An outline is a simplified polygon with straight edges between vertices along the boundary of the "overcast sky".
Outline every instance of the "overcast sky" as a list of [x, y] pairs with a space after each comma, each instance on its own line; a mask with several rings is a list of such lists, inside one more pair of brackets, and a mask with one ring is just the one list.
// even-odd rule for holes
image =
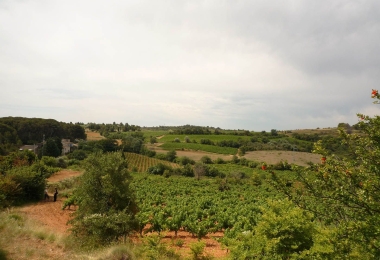
[[0, 0], [0, 117], [13, 116], [51, 118], [65, 122], [128, 123], [142, 126], [179, 125], [186, 124], [258, 131], [275, 129], [280, 130], [325, 127], [334, 127], [341, 122], [357, 124], [356, 113], [380, 114], [380, 107], [371, 103], [371, 88], [380, 89], [380, 0], [359, 1], [283, 1], [244, 1], [234, 0], [194, 1], [168, 0], [109, 1]]

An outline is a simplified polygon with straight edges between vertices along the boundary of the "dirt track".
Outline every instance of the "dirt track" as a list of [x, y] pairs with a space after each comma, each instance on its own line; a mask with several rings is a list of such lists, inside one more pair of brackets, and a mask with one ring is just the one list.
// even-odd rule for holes
[[50, 201], [45, 201], [32, 204], [23, 207], [19, 210], [25, 213], [31, 218], [36, 221], [40, 223], [48, 229], [59, 233], [66, 234], [70, 233], [68, 232], [69, 227], [66, 223], [70, 218], [70, 214], [74, 212], [72, 209], [68, 210], [69, 209], [63, 210], [61, 209], [62, 205], [62, 201], [63, 200], [59, 199], [54, 203], [51, 195]]

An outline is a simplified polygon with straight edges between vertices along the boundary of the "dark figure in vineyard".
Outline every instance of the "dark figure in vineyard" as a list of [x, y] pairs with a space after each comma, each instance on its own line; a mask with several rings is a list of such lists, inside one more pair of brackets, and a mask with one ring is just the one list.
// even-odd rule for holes
[[58, 193], [57, 188], [55, 188], [54, 199], [54, 203], [57, 199], [57, 197]]
[[48, 190], [46, 188], [45, 191], [44, 197], [45, 201], [48, 200], [49, 200]]

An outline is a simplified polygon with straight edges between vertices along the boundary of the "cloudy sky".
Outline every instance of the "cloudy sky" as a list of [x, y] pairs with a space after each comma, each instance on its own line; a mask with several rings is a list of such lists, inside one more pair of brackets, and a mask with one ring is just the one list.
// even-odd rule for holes
[[85, 0], [81, 1], [29, 0], [0, 0], [0, 117], [13, 116], [51, 118], [65, 122], [129, 123], [142, 126], [179, 125], [187, 124], [257, 131], [275, 129], [280, 130], [337, 126], [338, 122], [357, 123], [356, 113], [380, 114], [380, 106], [373, 105], [370, 97], [372, 88], [380, 89], [380, 0], [359, 1], [312, 1], [292, 0], [266, 1], [213, 0], [197, 1], [165, 0], [111, 1]]

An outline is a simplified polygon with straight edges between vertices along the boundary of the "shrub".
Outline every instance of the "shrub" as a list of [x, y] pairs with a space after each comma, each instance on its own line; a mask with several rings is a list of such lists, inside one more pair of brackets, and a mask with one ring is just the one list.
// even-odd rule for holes
[[167, 157], [166, 154], [156, 154], [155, 157], [156, 158], [160, 160], [166, 160]]
[[186, 156], [182, 156], [184, 157], [179, 157], [176, 159], [176, 163], [177, 162], [182, 165], [190, 164], [193, 165], [195, 164], [195, 161]]
[[195, 242], [190, 245], [190, 249], [193, 257], [193, 259], [200, 259], [202, 256], [204, 252], [204, 249], [206, 245], [203, 241], [197, 241], [199, 242]]
[[58, 167], [57, 159], [53, 157], [49, 156], [42, 156], [41, 161], [40, 159], [41, 163], [42, 163], [47, 166], [54, 167]]
[[165, 165], [161, 163], [158, 164], [154, 166], [149, 167], [147, 171], [148, 173], [156, 175], [164, 175], [162, 174], [166, 171], [164, 170], [169, 170], [169, 172], [172, 168], [169, 166]]
[[33, 201], [42, 199], [43, 197], [46, 184], [45, 176], [38, 172], [33, 171], [32, 167], [23, 166], [25, 167], [20, 167], [14, 168], [7, 173], [13, 181], [17, 184], [21, 191], [17, 195], [17, 200], [20, 202]]
[[224, 159], [218, 157], [215, 161], [215, 164], [225, 164], [226, 163]]
[[74, 218], [70, 221], [72, 228], [73, 235], [94, 246], [110, 243], [124, 237], [124, 241], [127, 235], [134, 230], [135, 223], [134, 216], [137, 211], [137, 206], [134, 199], [134, 195], [129, 187], [132, 178], [127, 169], [127, 163], [120, 152], [103, 154], [101, 153], [96, 153], [89, 156], [84, 163], [85, 172], [81, 175], [78, 187], [74, 190], [73, 194], [78, 200], [79, 206], [74, 214]]
[[207, 164], [212, 164], [213, 163], [210, 157], [208, 156], [204, 156], [200, 159], [202, 163]]
[[66, 156], [70, 159], [81, 160], [85, 160], [83, 159], [87, 158], [87, 153], [83, 150], [74, 150], [74, 151]]

